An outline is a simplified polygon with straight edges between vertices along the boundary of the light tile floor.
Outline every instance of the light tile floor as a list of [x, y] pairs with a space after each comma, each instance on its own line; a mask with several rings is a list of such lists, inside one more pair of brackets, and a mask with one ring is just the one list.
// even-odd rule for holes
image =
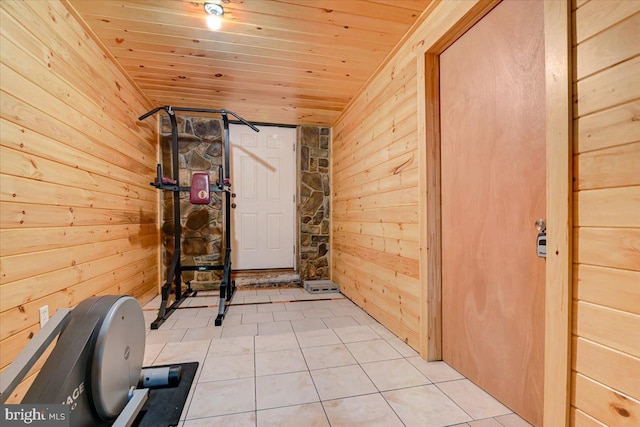
[[309, 294], [301, 288], [261, 290], [238, 290], [221, 327], [214, 327], [217, 308], [194, 308], [198, 306], [217, 304], [218, 300], [204, 292], [186, 301], [191, 308], [178, 310], [157, 330], [148, 330], [150, 322], [155, 319], [160, 302], [159, 296], [144, 307], [148, 328], [144, 366], [196, 361], [200, 364], [181, 418], [181, 427], [224, 426], [228, 427], [339, 426], [351, 427], [436, 426], [507, 427], [530, 426], [525, 421], [443, 362], [426, 362], [411, 348], [349, 300], [338, 294]]

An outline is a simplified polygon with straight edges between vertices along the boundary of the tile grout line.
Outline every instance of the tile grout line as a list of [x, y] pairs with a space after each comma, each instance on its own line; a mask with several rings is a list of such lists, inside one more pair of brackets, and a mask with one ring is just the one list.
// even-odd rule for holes
[[[466, 414], [470, 419], [471, 417], [471, 421], [478, 421], [470, 414], [455, 400], [451, 397], [443, 390], [438, 386], [438, 383], [434, 383], [435, 387], [445, 396]], [[444, 382], [448, 382], [459, 381], [463, 379], [457, 379], [459, 380], [443, 381]]]
[[[401, 423], [402, 425], [406, 427], [406, 424], [385, 397], [383, 393], [367, 373], [365, 369], [362, 367], [360, 362], [358, 361], [345, 344], [345, 347], [356, 361], [360, 367], [360, 368], [378, 391], [378, 393], [383, 399], [389, 408], [394, 414]], [[384, 340], [384, 338], [374, 330], [370, 326], [366, 326], [377, 335]]]
[[[336, 332], [335, 328], [330, 328], [325, 321], [325, 317], [320, 319], [326, 328], [320, 329], [313, 329], [308, 331], [316, 331], [326, 330], [331, 331], [338, 338], [340, 345], [344, 346], [348, 353], [355, 361], [355, 365], [340, 365], [343, 366], [357, 366], [364, 372], [367, 379], [373, 384], [374, 388], [378, 392], [358, 394], [351, 396], [333, 399], [322, 400], [316, 384], [311, 373], [314, 371], [310, 368], [299, 339], [298, 333], [307, 331], [297, 331], [293, 330], [293, 324], [291, 332], [284, 332], [274, 335], [293, 333], [297, 344], [297, 349], [302, 355], [307, 370], [297, 371], [295, 372], [307, 372], [312, 379], [312, 383], [321, 405], [327, 422], [331, 425], [327, 412], [324, 406], [324, 402], [369, 395], [378, 394], [382, 396], [386, 403], [404, 426], [405, 424], [387, 400], [383, 393], [390, 391], [402, 390], [429, 385], [429, 383], [422, 385], [401, 387], [383, 391], [378, 386], [363, 367], [363, 363], [373, 363], [378, 361], [366, 362], [361, 362], [357, 360], [347, 345], [353, 343], [363, 343], [381, 340], [393, 348], [400, 356], [398, 359], [385, 359], [388, 360], [405, 360], [414, 368], [419, 370], [421, 374], [445, 396], [452, 402], [466, 415], [471, 419], [471, 422], [488, 419], [493, 419], [500, 424], [503, 424], [494, 417], [483, 418], [476, 420], [442, 389], [438, 386], [441, 384], [463, 380], [467, 377], [436, 382], [431, 379], [408, 360], [410, 358], [415, 358], [416, 354], [404, 355], [404, 351], [400, 351], [393, 346], [390, 341], [394, 337], [386, 337], [380, 334], [368, 324], [355, 326], [351, 327], [365, 327], [379, 338], [356, 341], [345, 342], [342, 336]], [[253, 412], [256, 417], [255, 421], [257, 426], [257, 415], [258, 411], [257, 400], [257, 361], [256, 336], [261, 336], [259, 330], [258, 325], [256, 325], [256, 333], [247, 335], [253, 337], [253, 353], [254, 373], [253, 377], [254, 387], [254, 402], [255, 408]], [[216, 340], [216, 336], [207, 341], [209, 341], [204, 357], [203, 366], [199, 369], [201, 374], [204, 367], [204, 363], [211, 351], [212, 346]], [[166, 348], [168, 343], [173, 341], [168, 341], [157, 343], [162, 345], [158, 353], [151, 362], [151, 366], [156, 363], [160, 355]], [[191, 397], [185, 410], [185, 417], [181, 420], [183, 424], [187, 422], [187, 415], [191, 405], [195, 396], [195, 388], [194, 393]], [[274, 409], [295, 406], [299, 406], [304, 404], [292, 404], [267, 409]], [[182, 336], [178, 342], [182, 342], [182, 340], [190, 328], [186, 328]], [[245, 313], [239, 313], [240, 319], [240, 325], [243, 325], [242, 321]], [[198, 375], [196, 383], [196, 389], [199, 384], [201, 375]], [[312, 302], [316, 300], [299, 300], [302, 302]], [[509, 415], [514, 414], [508, 407], [510, 413], [501, 415]], [[276, 375], [282, 375], [287, 374], [290, 372], [284, 372]], [[259, 303], [245, 305], [253, 305], [259, 307]], [[308, 348], [317, 348], [323, 346], [312, 346]], [[234, 414], [223, 414], [218, 416], [235, 415]], [[240, 413], [248, 413], [252, 411], [241, 411]], [[223, 338], [224, 329], [219, 338]], [[173, 326], [167, 331], [174, 331]], [[225, 326], [235, 326], [233, 325], [222, 325], [223, 329]], [[304, 310], [295, 310], [301, 311], [304, 317]], [[210, 418], [205, 416], [196, 418]], [[265, 337], [273, 334], [264, 334]], [[332, 312], [334, 315], [332, 318], [338, 317]], [[378, 322], [378, 325], [385, 327]], [[146, 331], [149, 333], [153, 331]]]
[[185, 401], [185, 405], [183, 408], [184, 417], [181, 421], [185, 424], [187, 420], [187, 417], [191, 408], [192, 403], [196, 393], [196, 389], [197, 389], [200, 382], [200, 378], [210, 349], [212, 344], [212, 340], [209, 340], [209, 343], [205, 352], [203, 360], [201, 365], [196, 371], [196, 375], [194, 375], [194, 379], [192, 385], [192, 387], [195, 382], [195, 388], [194, 386], [193, 391], [189, 390], [187, 397], [188, 402]]
[[326, 420], [329, 426], [331, 426], [331, 423], [329, 419], [328, 415], [324, 406], [315, 382], [307, 361], [301, 346], [297, 333], [293, 332], [300, 351], [307, 367], [307, 371], [315, 390], [318, 397], [318, 402], [321, 406]]
[[257, 385], [257, 359], [256, 342], [255, 335], [253, 338], [253, 350], [254, 372], [253, 380], [254, 384], [254, 408], [255, 422], [255, 426], [257, 427], [258, 418]]

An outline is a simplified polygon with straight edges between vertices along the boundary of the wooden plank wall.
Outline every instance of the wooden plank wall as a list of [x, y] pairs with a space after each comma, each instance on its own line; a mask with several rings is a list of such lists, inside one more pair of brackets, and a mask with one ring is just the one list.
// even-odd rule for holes
[[420, 277], [420, 203], [418, 131], [418, 61], [426, 49], [437, 41], [477, 3], [476, 2], [442, 2], [425, 12], [414, 29], [341, 115], [333, 126], [331, 155], [332, 181], [332, 280], [339, 284], [342, 292], [415, 349], [420, 350], [420, 311], [421, 283], [426, 279]]
[[575, 74], [574, 89], [574, 259], [571, 425], [584, 426], [607, 425], [623, 426], [640, 425], [640, 1], [614, 0], [576, 1], [574, 41]]
[[104, 294], [131, 294], [144, 303], [157, 294], [158, 225], [158, 194], [148, 184], [154, 175], [157, 158], [157, 122], [138, 123], [136, 117], [153, 107], [94, 41], [62, 2], [52, 1], [0, 1], [0, 76], [1, 80], [0, 151], [0, 367], [5, 368], [39, 328], [39, 308], [47, 304], [51, 315], [60, 307], [71, 307], [89, 296]]

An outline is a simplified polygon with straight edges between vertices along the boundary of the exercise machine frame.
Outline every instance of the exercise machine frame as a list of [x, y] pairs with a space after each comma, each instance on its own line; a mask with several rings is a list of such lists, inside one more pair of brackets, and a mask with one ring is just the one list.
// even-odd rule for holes
[[[187, 297], [197, 295], [197, 291], [193, 291], [189, 282], [184, 282], [187, 287], [186, 291], [182, 293], [182, 271], [223, 271], [219, 289], [219, 299], [218, 314], [215, 321], [215, 326], [221, 326], [236, 289], [235, 282], [231, 276], [231, 199], [229, 122], [228, 115], [232, 115], [242, 123], [259, 133], [259, 129], [233, 112], [224, 110], [162, 106], [154, 109], [139, 117], [140, 121], [160, 111], [165, 111], [169, 116], [171, 127], [172, 179], [167, 179], [162, 176], [162, 165], [158, 163], [156, 181], [149, 184], [161, 190], [173, 192], [174, 238], [174, 250], [171, 262], [167, 273], [167, 279], [161, 290], [162, 299], [157, 318], [151, 324], [151, 329], [158, 329], [163, 322], [182, 304]], [[224, 192], [224, 203], [225, 227], [223, 231], [225, 244], [225, 251], [223, 265], [181, 265], [181, 240], [182, 228], [181, 223], [180, 192], [189, 192], [192, 187], [180, 186], [178, 147], [178, 133], [175, 112], [206, 113], [220, 114], [223, 120], [224, 166], [219, 168], [219, 177], [216, 183], [210, 185], [209, 192]], [[168, 306], [172, 282], [175, 290], [174, 302]]]
[[[148, 398], [148, 388], [136, 388], [143, 360], [145, 342], [144, 321], [142, 310], [138, 302], [130, 296], [117, 295], [94, 296], [81, 302], [73, 309], [67, 308], [59, 309], [0, 375], [0, 403], [5, 404], [14, 391], [50, 347], [54, 345], [22, 399], [21, 404], [56, 404], [61, 403], [69, 405], [68, 425], [78, 427], [97, 426], [128, 427], [132, 425]], [[112, 377], [109, 382], [100, 381], [106, 375]], [[138, 324], [131, 329], [131, 321]]]

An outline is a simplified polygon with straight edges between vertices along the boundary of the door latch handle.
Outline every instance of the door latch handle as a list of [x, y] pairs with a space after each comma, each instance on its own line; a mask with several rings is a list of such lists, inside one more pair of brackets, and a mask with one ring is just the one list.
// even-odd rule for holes
[[546, 248], [546, 243], [547, 239], [546, 234], [546, 221], [543, 219], [539, 219], [535, 222], [535, 226], [539, 233], [538, 234], [536, 240], [536, 253], [538, 257], [545, 258], [547, 253]]

